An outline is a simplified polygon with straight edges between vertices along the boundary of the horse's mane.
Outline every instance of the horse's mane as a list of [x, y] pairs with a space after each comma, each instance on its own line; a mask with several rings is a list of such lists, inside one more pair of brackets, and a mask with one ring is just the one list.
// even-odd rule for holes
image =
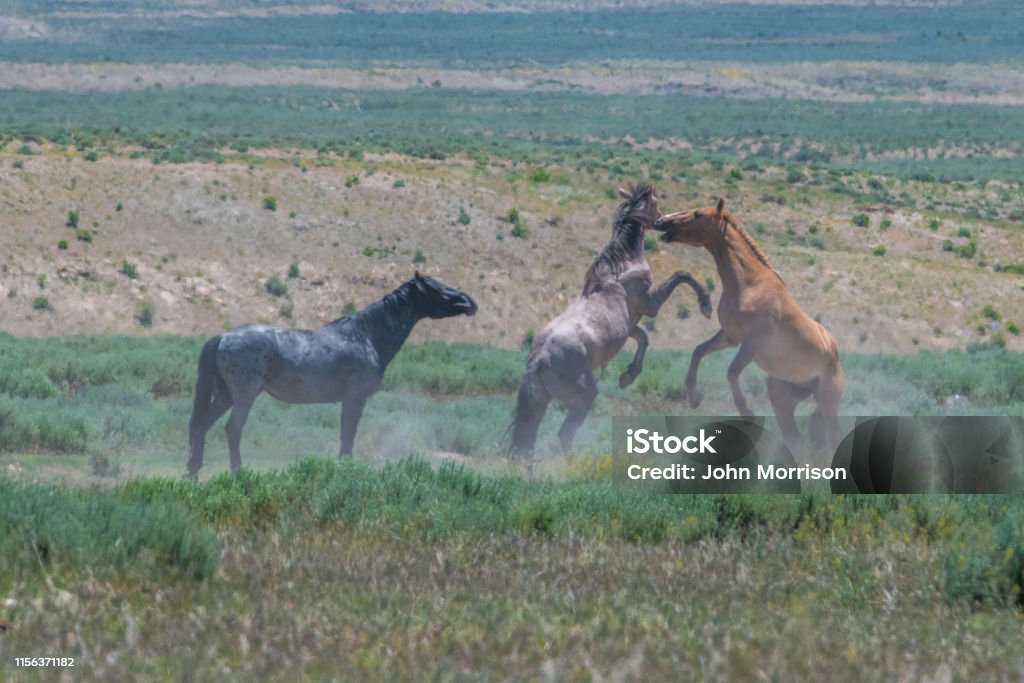
[[723, 209], [720, 214], [723, 220], [729, 225], [734, 228], [754, 254], [757, 259], [770, 270], [782, 281], [781, 276], [775, 270], [762, 250], [743, 226], [739, 224], [729, 211]]
[[350, 315], [343, 315], [329, 323], [330, 326], [354, 325], [366, 332], [373, 331], [380, 324], [380, 320], [386, 318], [410, 297], [409, 291], [413, 285], [411, 281], [404, 283], [378, 300], [368, 305], [364, 308]]
[[654, 187], [647, 182], [630, 188], [628, 197], [618, 208], [613, 228], [612, 238], [596, 258], [585, 275], [583, 294], [585, 296], [600, 290], [604, 280], [617, 277], [631, 261], [642, 255], [643, 243], [644, 222], [647, 217], [646, 204], [653, 197]]

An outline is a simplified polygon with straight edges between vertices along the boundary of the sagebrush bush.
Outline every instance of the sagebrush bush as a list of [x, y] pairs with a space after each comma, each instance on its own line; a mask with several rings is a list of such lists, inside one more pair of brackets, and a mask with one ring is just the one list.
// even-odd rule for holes
[[266, 280], [264, 284], [265, 290], [272, 295], [279, 298], [287, 295], [288, 291], [287, 285], [277, 276], [273, 275]]

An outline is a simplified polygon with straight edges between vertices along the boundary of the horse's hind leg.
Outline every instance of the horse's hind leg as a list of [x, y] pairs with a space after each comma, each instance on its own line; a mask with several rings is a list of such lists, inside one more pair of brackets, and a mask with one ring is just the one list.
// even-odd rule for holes
[[232, 403], [230, 395], [225, 388], [218, 388], [213, 400], [204, 413], [196, 417], [195, 421], [190, 426], [190, 457], [187, 463], [187, 476], [192, 479], [196, 479], [199, 471], [203, 465], [206, 435], [209, 430], [224, 413], [231, 407]]
[[243, 428], [257, 394], [247, 394], [243, 397], [236, 397], [231, 414], [227, 422], [226, 429], [229, 451], [231, 472], [235, 473], [241, 468], [240, 441]]
[[351, 456], [358, 424], [367, 400], [367, 396], [352, 397], [343, 402], [341, 421], [341, 434], [339, 458], [347, 455]]
[[539, 428], [551, 399], [551, 397], [534, 376], [524, 377], [519, 389], [515, 416], [513, 425], [512, 440], [510, 454], [514, 459], [521, 460], [531, 457], [533, 453]]
[[646, 351], [649, 345], [649, 339], [646, 333], [638, 327], [634, 326], [634, 328], [630, 331], [629, 336], [637, 341], [638, 346], [635, 355], [633, 359], [627, 368], [620, 376], [618, 381], [620, 388], [625, 388], [631, 385], [636, 378], [642, 371]]
[[581, 385], [573, 388], [578, 392], [566, 401], [568, 413], [560, 429], [558, 434], [563, 452], [568, 453], [571, 449], [575, 434], [584, 421], [598, 393], [597, 386], [592, 374], [588, 369], [583, 375]]
[[782, 432], [784, 442], [792, 448], [800, 439], [799, 431], [794, 416], [797, 405], [811, 394], [811, 389], [774, 377], [769, 376], [767, 382], [768, 397], [772, 405], [776, 420]]
[[828, 439], [826, 446], [833, 451], [837, 448], [842, 437], [841, 428], [838, 416], [844, 384], [843, 374], [838, 365], [834, 372], [820, 378], [816, 397], [819, 411], [824, 421]]
[[692, 408], [697, 408], [702, 400], [702, 395], [696, 389], [697, 372], [703, 357], [711, 353], [733, 346], [721, 328], [714, 336], [695, 347], [684, 383], [686, 395]]

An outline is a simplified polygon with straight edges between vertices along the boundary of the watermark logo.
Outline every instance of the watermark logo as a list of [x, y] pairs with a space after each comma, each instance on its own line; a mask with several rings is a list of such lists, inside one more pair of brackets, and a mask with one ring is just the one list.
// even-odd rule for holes
[[[627, 454], [644, 454], [651, 453], [661, 455], [667, 454], [674, 455], [681, 452], [689, 454], [718, 453], [712, 445], [715, 435], [706, 435], [706, 429], [700, 429], [699, 434], [682, 437], [672, 435], [664, 436], [659, 432], [641, 428], [635, 430], [629, 427], [626, 431], [627, 439]], [[721, 434], [721, 430], [715, 429], [716, 434]]]
[[1024, 417], [989, 416], [921, 417], [841, 417], [842, 438], [836, 447], [814, 442], [808, 436], [814, 433], [811, 416], [796, 419], [802, 441], [787, 444], [773, 418], [698, 417], [692, 416], [642, 416], [613, 418], [613, 478], [618, 485], [651, 493], [740, 493], [744, 492], [891, 493], [1024, 493]]

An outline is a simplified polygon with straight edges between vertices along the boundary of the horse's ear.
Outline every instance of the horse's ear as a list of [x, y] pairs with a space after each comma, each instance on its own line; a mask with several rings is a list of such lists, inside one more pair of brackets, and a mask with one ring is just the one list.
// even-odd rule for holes
[[721, 214], [723, 212], [724, 208], [724, 198], [720, 198], [717, 204], [717, 208], [716, 209], [717, 213]]
[[630, 192], [625, 189], [620, 187], [618, 191], [619, 196], [624, 199], [630, 199], [632, 195]]

